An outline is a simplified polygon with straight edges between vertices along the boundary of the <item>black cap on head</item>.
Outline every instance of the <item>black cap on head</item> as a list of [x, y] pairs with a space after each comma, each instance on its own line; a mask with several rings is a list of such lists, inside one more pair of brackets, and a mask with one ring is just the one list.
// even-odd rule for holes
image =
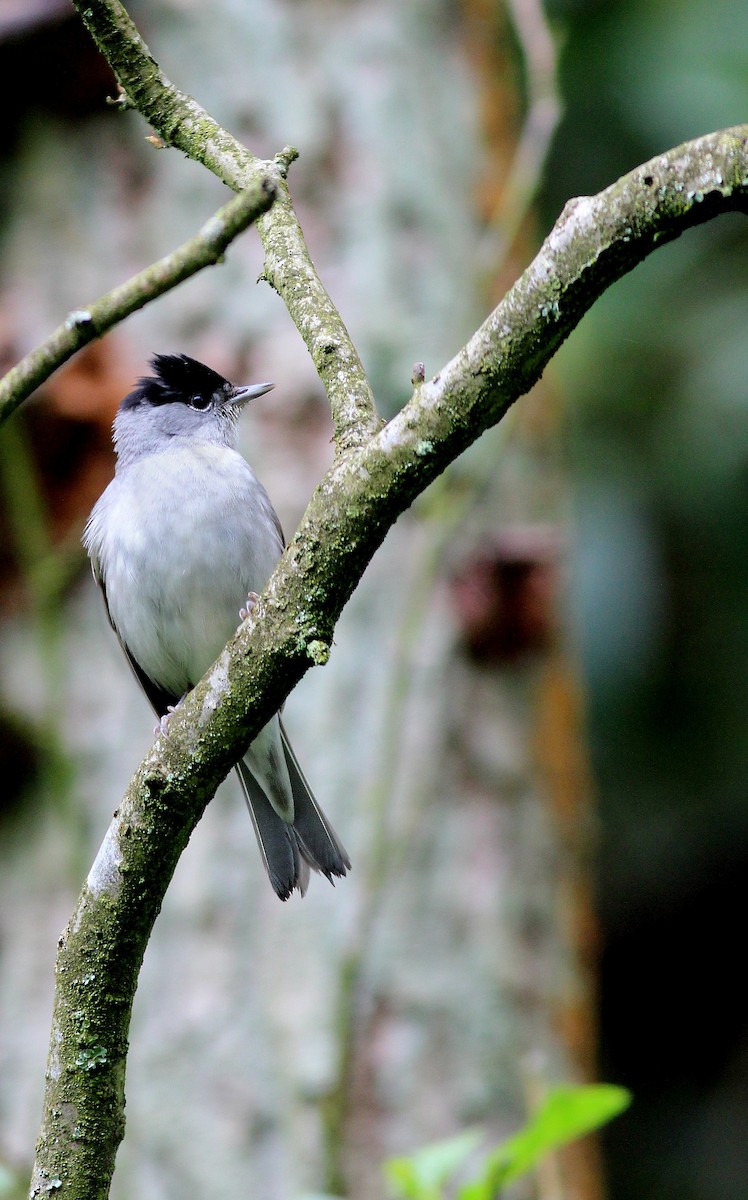
[[204, 364], [184, 354], [157, 354], [150, 360], [154, 372], [153, 376], [144, 376], [139, 379], [135, 388], [121, 403], [121, 409], [134, 408], [142, 404], [159, 405], [170, 403], [188, 403], [191, 397], [197, 396], [209, 397], [222, 390], [228, 392], [233, 390], [233, 385], [216, 371]]

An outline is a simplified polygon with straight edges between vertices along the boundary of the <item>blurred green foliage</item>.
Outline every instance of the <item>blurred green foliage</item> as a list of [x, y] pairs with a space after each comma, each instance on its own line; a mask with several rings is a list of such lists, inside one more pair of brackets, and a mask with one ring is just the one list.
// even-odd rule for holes
[[495, 1200], [508, 1185], [536, 1167], [545, 1156], [608, 1122], [628, 1107], [631, 1097], [624, 1089], [610, 1085], [558, 1086], [549, 1091], [543, 1102], [521, 1130], [494, 1149], [482, 1162], [479, 1173], [468, 1182], [456, 1187], [450, 1186], [474, 1156], [481, 1137], [480, 1131], [468, 1130], [455, 1137], [427, 1147], [409, 1156], [393, 1159], [385, 1164], [385, 1172], [393, 1194], [400, 1200], [441, 1200], [449, 1194], [457, 1200]]

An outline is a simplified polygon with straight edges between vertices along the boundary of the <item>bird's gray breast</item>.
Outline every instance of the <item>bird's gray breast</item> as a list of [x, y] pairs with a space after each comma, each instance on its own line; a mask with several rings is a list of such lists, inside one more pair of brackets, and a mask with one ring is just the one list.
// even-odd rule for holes
[[239, 612], [250, 590], [262, 590], [283, 549], [269, 497], [243, 458], [234, 450], [208, 445], [199, 447], [175, 448], [131, 462], [117, 475], [93, 511], [85, 539], [105, 586], [111, 619], [128, 650], [145, 673], [167, 691], [179, 695], [195, 684], [216, 658], [239, 624]]

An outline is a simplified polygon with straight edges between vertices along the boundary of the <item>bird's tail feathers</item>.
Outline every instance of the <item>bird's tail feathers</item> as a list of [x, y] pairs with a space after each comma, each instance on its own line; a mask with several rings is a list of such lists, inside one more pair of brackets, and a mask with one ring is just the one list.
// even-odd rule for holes
[[295, 888], [304, 896], [308, 886], [310, 868], [325, 875], [332, 883], [335, 877], [344, 877], [351, 866], [350, 859], [330, 823], [315, 800], [291, 747], [281, 721], [280, 731], [293, 797], [293, 825], [282, 819], [246, 762], [242, 760], [236, 765], [255, 830], [262, 858], [272, 886], [281, 900], [287, 900]]
[[317, 803], [299, 765], [288, 738], [281, 718], [279, 717], [281, 737], [286, 758], [293, 796], [294, 806], [293, 830], [297, 838], [302, 857], [313, 869], [322, 873], [333, 883], [333, 876], [344, 877], [351, 866], [348, 855], [329, 821]]
[[294, 818], [293, 803], [293, 794], [290, 782], [286, 753], [280, 730], [279, 718], [276, 714], [261, 730], [250, 746], [245, 757], [245, 764], [280, 818], [285, 822], [292, 823]]
[[296, 888], [304, 895], [309, 879], [309, 867], [302, 859], [297, 839], [293, 834], [293, 829], [275, 811], [262, 788], [244, 762], [240, 760], [237, 764], [237, 770], [255, 831], [263, 862], [272, 886], [279, 898], [285, 902]]

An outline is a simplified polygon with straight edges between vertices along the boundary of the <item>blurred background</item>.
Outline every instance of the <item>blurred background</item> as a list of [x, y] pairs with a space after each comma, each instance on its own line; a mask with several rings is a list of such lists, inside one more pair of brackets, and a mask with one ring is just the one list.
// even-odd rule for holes
[[[306, 676], [285, 710], [298, 756], [355, 862], [351, 878], [280, 906], [266, 882], [236, 784], [225, 783], [183, 855], [146, 957], [133, 1015], [125, 1137], [112, 1195], [213, 1199], [227, 1188], [280, 1200], [327, 1192], [363, 1200], [382, 1195], [381, 1161], [474, 1124], [486, 1130], [486, 1144], [515, 1130], [553, 1082], [603, 1079], [632, 1088], [635, 1104], [595, 1142], [579, 1145], [511, 1193], [522, 1200], [738, 1200], [748, 1187], [748, 1026], [741, 968], [748, 860], [748, 521], [747, 224], [739, 216], [712, 223], [663, 248], [597, 302], [536, 387], [399, 521], [345, 612], [329, 666]], [[166, 73], [262, 156], [297, 145], [290, 185], [314, 260], [359, 349], [384, 414], [407, 400], [414, 361], [433, 375], [464, 341], [528, 261], [569, 197], [599, 190], [651, 155], [748, 115], [748, 8], [731, 0], [470, 0], [138, 2], [130, 10]], [[241, 383], [270, 377], [278, 386], [246, 415], [242, 446], [270, 491], [288, 534], [331, 458], [329, 416], [316, 374], [280, 300], [262, 283], [260, 242], [250, 229], [219, 266], [203, 273], [78, 356], [3, 426], [0, 438], [0, 1197], [25, 1194], [42, 1099], [56, 944], [116, 803], [151, 740], [153, 719], [121, 658], [79, 545], [84, 519], [113, 471], [109, 429], [117, 405], [154, 351], [188, 351]], [[7, 368], [66, 316], [189, 237], [225, 199], [225, 188], [198, 166], [148, 143], [141, 118], [105, 106], [114, 81], [65, 0], [0, 0], [0, 357]]]

